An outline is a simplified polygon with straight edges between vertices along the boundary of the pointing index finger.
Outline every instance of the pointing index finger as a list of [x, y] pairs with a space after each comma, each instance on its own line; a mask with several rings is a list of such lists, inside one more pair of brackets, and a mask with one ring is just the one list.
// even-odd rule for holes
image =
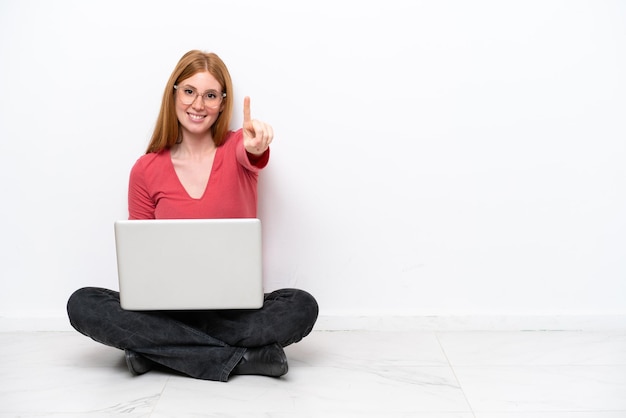
[[243, 119], [244, 124], [248, 122], [250, 122], [251, 118], [250, 111], [250, 97], [246, 96], [244, 99], [244, 121]]

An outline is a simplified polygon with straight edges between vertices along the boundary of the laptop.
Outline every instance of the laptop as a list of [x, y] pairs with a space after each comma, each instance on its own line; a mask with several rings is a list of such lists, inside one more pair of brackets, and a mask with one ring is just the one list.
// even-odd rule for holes
[[203, 310], [226, 309], [257, 309], [263, 305], [261, 226], [260, 220], [255, 218], [238, 219], [127, 220], [114, 221], [118, 275], [121, 305], [124, 310]]

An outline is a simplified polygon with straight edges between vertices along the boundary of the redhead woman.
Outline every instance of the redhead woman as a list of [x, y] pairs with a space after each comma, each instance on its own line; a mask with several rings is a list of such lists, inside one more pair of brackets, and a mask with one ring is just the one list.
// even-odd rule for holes
[[[250, 99], [246, 97], [243, 104], [243, 127], [234, 131], [229, 130], [233, 109], [233, 85], [227, 67], [216, 54], [193, 50], [185, 54], [179, 61], [166, 84], [158, 119], [146, 153], [137, 160], [130, 172], [128, 196], [129, 219], [250, 218], [257, 217], [257, 182], [260, 171], [269, 163], [270, 145], [274, 136], [271, 125], [251, 118]], [[118, 291], [87, 286], [74, 292], [66, 305], [70, 322], [77, 331], [101, 343], [123, 350], [129, 371], [137, 376], [157, 367], [173, 370], [195, 378], [226, 382], [234, 374], [249, 374], [279, 377], [288, 372], [288, 363], [283, 347], [299, 341], [311, 332], [317, 319], [318, 305], [313, 296], [301, 289], [280, 289], [265, 295], [263, 307], [257, 310], [173, 311], [129, 311], [121, 308]]]

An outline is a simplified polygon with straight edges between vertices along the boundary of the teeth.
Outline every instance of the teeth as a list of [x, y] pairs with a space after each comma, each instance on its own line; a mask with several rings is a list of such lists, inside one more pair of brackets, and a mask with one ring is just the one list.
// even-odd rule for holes
[[205, 116], [199, 115], [189, 114], [190, 118], [194, 120], [200, 120], [204, 119]]

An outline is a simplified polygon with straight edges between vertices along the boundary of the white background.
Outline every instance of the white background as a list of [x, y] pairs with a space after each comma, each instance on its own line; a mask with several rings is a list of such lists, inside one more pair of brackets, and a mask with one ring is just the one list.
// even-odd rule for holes
[[309, 1], [96, 1], [0, 0], [0, 279], [0, 317], [63, 317], [66, 300], [73, 290], [83, 286], [117, 287], [112, 221], [127, 218], [126, 197], [129, 168], [144, 151], [156, 119], [165, 83], [179, 58], [191, 48], [217, 52], [228, 65], [235, 83], [236, 108], [233, 128], [240, 127], [243, 95], [252, 96], [252, 116], [273, 124], [276, 134], [269, 167], [261, 174], [259, 211], [264, 227], [266, 288], [299, 287], [316, 295], [323, 315], [626, 315], [626, 1]]

